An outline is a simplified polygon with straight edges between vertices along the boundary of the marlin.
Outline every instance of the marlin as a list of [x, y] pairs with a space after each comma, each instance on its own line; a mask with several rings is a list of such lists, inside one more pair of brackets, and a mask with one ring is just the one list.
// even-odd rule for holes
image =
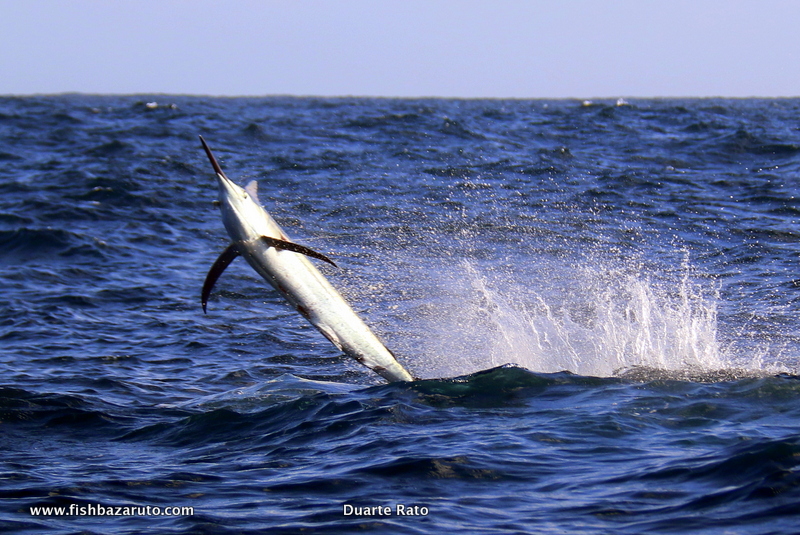
[[219, 188], [219, 205], [224, 225], [232, 241], [210, 268], [202, 288], [201, 303], [205, 314], [209, 297], [218, 278], [236, 257], [243, 256], [253, 269], [273, 287], [303, 316], [340, 350], [389, 381], [410, 381], [414, 379], [347, 303], [339, 293], [307, 258], [311, 257], [337, 266], [330, 258], [292, 241], [261, 205], [258, 199], [256, 181], [252, 181], [243, 189], [227, 178], [204, 139], [200, 135], [200, 140], [215, 172]]

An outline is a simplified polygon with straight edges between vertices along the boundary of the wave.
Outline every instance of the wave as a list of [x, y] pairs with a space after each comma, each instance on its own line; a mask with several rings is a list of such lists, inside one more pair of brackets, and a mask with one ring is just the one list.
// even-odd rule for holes
[[[118, 440], [151, 441], [187, 447], [234, 442], [255, 442], [270, 443], [258, 447], [276, 447], [275, 442], [281, 443], [319, 439], [386, 420], [400, 423], [410, 414], [425, 414], [431, 410], [449, 407], [476, 408], [513, 408], [538, 404], [538, 399], [571, 398], [580, 399], [593, 392], [602, 398], [615, 396], [622, 389], [650, 390], [654, 396], [668, 397], [677, 393], [701, 392], [706, 384], [718, 385], [716, 397], [734, 399], [737, 395], [751, 400], [764, 396], [780, 398], [800, 392], [800, 378], [786, 374], [777, 376], [745, 371], [735, 374], [729, 371], [685, 373], [668, 373], [661, 370], [636, 369], [617, 377], [596, 377], [576, 375], [569, 372], [535, 373], [515, 365], [509, 364], [467, 375], [450, 378], [420, 380], [409, 383], [397, 383], [368, 387], [302, 379], [288, 374], [264, 383], [198, 399], [173, 407], [163, 407], [170, 417], [165, 421], [138, 428], [120, 436]], [[673, 407], [663, 413], [671, 417], [678, 408]], [[690, 406], [693, 402], [688, 400], [680, 406]], [[175, 422], [174, 415], [185, 414]]]
[[50, 228], [32, 228], [25, 227], [13, 230], [0, 230], [0, 258], [30, 258], [55, 255], [63, 257], [76, 256], [86, 256], [100, 258], [104, 258], [107, 246], [103, 242], [91, 237], [62, 229]]
[[[6, 423], [5, 442], [16, 460], [33, 436], [59, 444], [81, 443], [81, 451], [70, 452], [60, 462], [61, 470], [83, 479], [80, 492], [61, 483], [61, 477], [7, 482], [0, 494], [20, 504], [37, 505], [93, 499], [150, 503], [166, 490], [204, 510], [204, 518], [215, 517], [215, 502], [205, 496], [233, 495], [247, 499], [284, 500], [311, 495], [316, 502], [313, 515], [330, 515], [331, 524], [342, 527], [341, 504], [418, 503], [442, 515], [478, 485], [484, 490], [473, 498], [493, 512], [478, 523], [486, 531], [512, 525], [524, 529], [523, 519], [534, 510], [594, 520], [604, 527], [624, 519], [620, 529], [630, 525], [667, 526], [690, 518], [695, 528], [709, 527], [699, 519], [711, 516], [713, 527], [732, 520], [766, 522], [765, 500], [774, 500], [775, 515], [793, 514], [786, 504], [795, 503], [800, 493], [800, 441], [767, 425], [775, 412], [783, 419], [800, 417], [795, 401], [800, 393], [800, 378], [788, 376], [692, 381], [661, 377], [587, 377], [566, 373], [535, 373], [516, 366], [504, 366], [459, 377], [366, 387], [305, 380], [286, 374], [273, 381], [196, 400], [182, 407], [114, 405], [83, 394], [42, 394], [18, 388], [0, 388], [0, 418]], [[106, 458], [91, 476], [84, 475], [85, 463], [95, 463], [99, 451]], [[137, 460], [135, 469], [115, 470], [115, 463], [127, 468], [144, 451], [149, 462]], [[395, 489], [410, 486], [421, 491], [401, 494]], [[736, 503], [737, 515], [726, 512]], [[437, 525], [447, 521], [434, 514]], [[513, 508], [497, 506], [508, 501]]]

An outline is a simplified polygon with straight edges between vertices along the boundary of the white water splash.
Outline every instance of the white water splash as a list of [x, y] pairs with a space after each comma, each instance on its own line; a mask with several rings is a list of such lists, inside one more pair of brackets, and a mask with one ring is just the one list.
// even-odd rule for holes
[[507, 363], [514, 363], [537, 372], [570, 371], [581, 375], [610, 376], [622, 370], [638, 366], [667, 370], [694, 370], [700, 372], [724, 369], [730, 365], [721, 352], [717, 336], [717, 299], [685, 275], [675, 287], [665, 289], [634, 273], [617, 270], [583, 267], [570, 271], [568, 279], [560, 279], [561, 288], [551, 286], [559, 282], [540, 280], [523, 283], [492, 273], [482, 273], [472, 263], [464, 263], [458, 273], [450, 271], [451, 278], [441, 282], [439, 303], [418, 319], [426, 324], [418, 327], [428, 333], [420, 352], [425, 358], [417, 366], [432, 376], [449, 376], [468, 373]]

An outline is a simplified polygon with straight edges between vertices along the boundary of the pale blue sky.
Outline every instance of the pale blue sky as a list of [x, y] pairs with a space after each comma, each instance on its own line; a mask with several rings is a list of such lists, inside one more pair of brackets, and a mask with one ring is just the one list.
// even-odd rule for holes
[[516, 1], [496, 0], [222, 0], [0, 0], [0, 94], [81, 92], [90, 93], [167, 93], [220, 95], [338, 95], [547, 98], [722, 96], [800, 96], [800, 0], [723, 1], [719, 0]]

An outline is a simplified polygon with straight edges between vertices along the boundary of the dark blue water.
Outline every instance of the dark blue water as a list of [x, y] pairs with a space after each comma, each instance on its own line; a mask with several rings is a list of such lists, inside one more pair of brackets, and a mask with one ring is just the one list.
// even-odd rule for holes
[[[15, 533], [444, 533], [800, 533], [800, 156], [800, 100], [667, 100], [615, 102], [412, 100], [160, 97], [65, 96], [0, 98], [0, 530]], [[198, 298], [206, 272], [228, 241], [214, 202], [217, 188], [197, 135], [206, 137], [230, 177], [242, 183], [257, 178], [262, 202], [295, 240], [332, 257], [340, 267], [319, 266], [413, 374], [424, 380], [391, 386], [338, 351], [239, 260], [221, 277], [204, 316]]]

